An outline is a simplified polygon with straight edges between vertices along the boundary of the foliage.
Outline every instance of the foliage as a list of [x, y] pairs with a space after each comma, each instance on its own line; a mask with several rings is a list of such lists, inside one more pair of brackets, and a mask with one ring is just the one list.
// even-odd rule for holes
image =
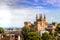
[[28, 40], [42, 40], [40, 36], [35, 32], [29, 32], [28, 35]]
[[57, 40], [60, 40], [60, 37], [58, 37]]
[[57, 40], [57, 38], [53, 36], [52, 39], [53, 40]]
[[49, 34], [45, 32], [45, 33], [42, 34], [42, 40], [52, 40], [52, 36]]
[[30, 28], [28, 27], [23, 27], [22, 29], [22, 33], [24, 40], [27, 40], [28, 34], [27, 36], [28, 32], [30, 32]]
[[0, 27], [0, 33], [4, 33], [4, 29]]
[[60, 23], [59, 23], [56, 28], [55, 30], [57, 34], [58, 32], [60, 35]]
[[19, 39], [24, 40], [23, 35], [21, 33], [20, 36], [21, 38]]
[[13, 28], [9, 28], [6, 30], [13, 30]]
[[35, 30], [30, 28], [31, 27], [26, 27], [26, 26], [22, 28], [22, 33], [24, 40], [41, 40], [41, 38]]
[[30, 32], [36, 32], [36, 30], [32, 28], [30, 28]]

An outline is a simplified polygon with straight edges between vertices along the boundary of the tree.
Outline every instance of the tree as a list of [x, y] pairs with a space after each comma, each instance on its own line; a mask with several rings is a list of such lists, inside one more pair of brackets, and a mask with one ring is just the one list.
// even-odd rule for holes
[[42, 40], [40, 36], [35, 32], [29, 32], [28, 35], [28, 40]]
[[22, 33], [24, 40], [41, 40], [41, 38], [35, 30], [30, 28], [31, 27], [26, 27], [26, 26], [22, 28]]
[[9, 28], [6, 30], [13, 30], [13, 28]]
[[32, 28], [30, 28], [30, 32], [36, 32], [36, 30]]
[[49, 34], [45, 32], [45, 33], [42, 34], [42, 40], [52, 40], [52, 36]]
[[22, 34], [20, 34], [20, 39], [23, 40], [24, 40], [24, 38]]
[[55, 35], [56, 37], [59, 33], [60, 35], [60, 23], [58, 24], [57, 25], [55, 29]]
[[4, 29], [0, 27], [0, 33], [4, 33]]
[[59, 23], [56, 28], [55, 30], [57, 34], [60, 34], [60, 23]]
[[25, 27], [22, 28], [22, 32], [21, 30], [24, 40], [27, 40], [28, 34], [29, 31], [30, 33], [30, 28], [25, 26]]
[[52, 39], [53, 40], [57, 40], [57, 38], [53, 36]]

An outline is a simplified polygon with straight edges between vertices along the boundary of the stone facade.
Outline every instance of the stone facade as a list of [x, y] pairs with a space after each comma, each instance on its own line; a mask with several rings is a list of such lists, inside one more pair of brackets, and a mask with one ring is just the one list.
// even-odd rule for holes
[[45, 28], [47, 24], [46, 25], [47, 21], [46, 23], [46, 18], [45, 14], [43, 18], [41, 13], [38, 18], [38, 15], [36, 15], [36, 20], [33, 25], [31, 22], [24, 22], [25, 27], [27, 25], [32, 28], [36, 29], [38, 31], [45, 30]]
[[0, 40], [15, 40], [15, 35], [13, 34], [3, 34], [5, 35], [1, 34], [0, 35]]
[[[57, 25], [57, 23], [56, 22], [52, 22], [50, 26], [49, 24], [51, 23], [46, 22], [46, 16], [44, 15], [43, 17], [42, 14], [38, 15], [40, 16], [36, 15], [36, 21], [33, 22], [35, 23], [28, 22], [24, 22], [24, 26], [26, 26], [26, 25], [37, 30], [38, 31], [45, 31], [45, 30], [51, 32], [53, 32]], [[47, 29], [48, 30], [46, 30], [46, 29]]]
[[33, 23], [29, 22], [24, 22], [24, 23], [25, 26], [29, 26]]
[[21, 32], [16, 30], [17, 31], [12, 31], [14, 30], [7, 32], [9, 33], [0, 34], [0, 40], [22, 40], [22, 38], [20, 36]]
[[45, 29], [48, 31], [50, 31], [48, 32], [54, 34], [55, 30], [56, 27], [58, 23], [54, 22], [53, 23], [46, 25], [49, 26]]
[[36, 15], [36, 21], [34, 22], [34, 26], [35, 26], [37, 31], [45, 30], [46, 24], [47, 23], [46, 20], [45, 14], [43, 18], [42, 14], [40, 14], [38, 19], [38, 15]]

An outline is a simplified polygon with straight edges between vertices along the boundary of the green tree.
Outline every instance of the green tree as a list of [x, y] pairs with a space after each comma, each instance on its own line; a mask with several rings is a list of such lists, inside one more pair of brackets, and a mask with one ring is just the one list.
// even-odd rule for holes
[[35, 32], [29, 32], [28, 35], [28, 40], [42, 40], [40, 36]]
[[22, 33], [24, 40], [41, 40], [41, 38], [35, 30], [30, 28], [31, 27], [26, 27], [26, 26], [22, 28]]
[[4, 33], [4, 29], [0, 27], [0, 33]]
[[36, 32], [36, 30], [32, 28], [30, 28], [30, 32]]
[[20, 36], [21, 38], [19, 39], [24, 40], [23, 35], [21, 33]]
[[57, 35], [59, 33], [60, 35], [60, 23], [59, 23], [56, 28], [55, 30]]
[[30, 28], [25, 26], [25, 27], [22, 28], [22, 33], [24, 40], [27, 40], [28, 34], [29, 31], [30, 33]]
[[52, 36], [49, 34], [45, 32], [45, 33], [42, 34], [42, 40], [52, 40]]
[[57, 40], [57, 38], [53, 36], [52, 39], [53, 40]]
[[60, 37], [58, 37], [57, 40], [60, 40]]

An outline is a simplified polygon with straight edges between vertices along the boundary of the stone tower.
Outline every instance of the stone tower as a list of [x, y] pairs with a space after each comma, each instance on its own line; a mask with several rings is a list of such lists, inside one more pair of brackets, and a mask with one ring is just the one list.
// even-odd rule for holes
[[38, 18], [38, 17], [37, 13], [36, 16], [36, 22]]
[[33, 25], [31, 22], [24, 22], [24, 25], [29, 27], [32, 28], [36, 29], [38, 31], [45, 30], [46, 24], [47, 23], [46, 20], [46, 16], [44, 15], [43, 17], [42, 14], [37, 15], [36, 13], [36, 20]]
[[36, 16], [36, 20], [34, 24], [37, 31], [40, 31], [45, 29], [46, 25], [46, 18], [45, 14], [43, 18], [42, 14], [39, 14], [39, 19], [37, 14]]

